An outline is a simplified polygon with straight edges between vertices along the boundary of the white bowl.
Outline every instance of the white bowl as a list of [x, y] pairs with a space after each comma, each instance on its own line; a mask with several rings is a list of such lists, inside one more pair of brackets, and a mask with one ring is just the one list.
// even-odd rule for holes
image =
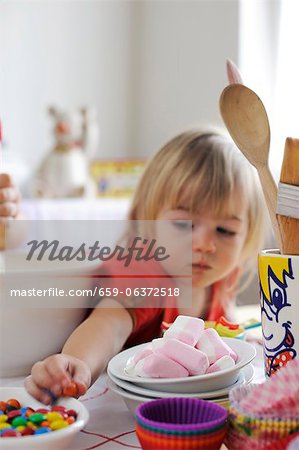
[[234, 384], [221, 389], [218, 389], [213, 391], [203, 392], [190, 393], [170, 392], [156, 391], [148, 388], [141, 387], [133, 383], [130, 383], [113, 376], [108, 370], [107, 372], [108, 376], [114, 384], [126, 391], [140, 396], [156, 398], [181, 397], [190, 397], [206, 399], [211, 399], [222, 396], [227, 395], [232, 388], [240, 385], [249, 384], [252, 380], [254, 376], [254, 368], [252, 364], [249, 364], [240, 370], [239, 376], [237, 380]]
[[[47, 297], [14, 297], [10, 296], [10, 290], [18, 288], [25, 289], [45, 289], [52, 287], [66, 292], [70, 289], [79, 290], [89, 289], [92, 285], [91, 276], [99, 265], [99, 261], [72, 261], [55, 263], [54, 268], [52, 262], [45, 260], [28, 264], [25, 252], [12, 252], [11, 256], [7, 251], [5, 258], [10, 263], [2, 264], [0, 271], [0, 285], [1, 289], [0, 302], [0, 377], [11, 377], [27, 375], [35, 362], [60, 351], [66, 340], [72, 332], [84, 318], [86, 314], [86, 309], [89, 305], [90, 299], [87, 295], [65, 296], [61, 297], [55, 294]], [[0, 253], [0, 258], [4, 258], [4, 253]]]
[[[20, 437], [6, 438], [0, 438], [0, 446], [1, 450], [14, 450], [18, 449], [29, 450], [62, 450], [68, 447], [75, 436], [86, 424], [89, 419], [89, 413], [85, 406], [79, 401], [73, 398], [63, 398], [57, 402], [69, 409], [74, 409], [78, 414], [77, 419], [74, 423], [63, 429], [40, 435], [36, 435]], [[29, 395], [25, 388], [19, 387], [0, 387], [0, 400], [5, 401], [11, 398], [15, 398], [20, 402], [22, 406], [29, 406], [35, 409], [40, 408], [45, 406]]]
[[117, 385], [109, 378], [107, 381], [107, 386], [108, 384], [109, 389], [121, 397], [125, 403], [129, 411], [134, 415], [134, 412], [137, 407], [138, 406], [142, 403], [150, 401], [154, 399], [155, 398], [149, 397], [143, 397], [133, 393], [127, 391], [123, 389]]
[[[107, 384], [110, 390], [111, 390], [122, 398], [126, 405], [129, 411], [134, 415], [135, 409], [141, 404], [159, 398], [164, 398], [162, 397], [151, 397], [143, 396], [127, 391], [119, 386], [110, 379], [109, 378]], [[228, 404], [229, 400], [228, 395], [223, 396], [215, 397], [209, 400], [224, 406]], [[191, 396], [195, 398], [201, 398], [198, 396]], [[184, 396], [189, 397], [189, 394]]]
[[256, 355], [256, 350], [254, 346], [242, 340], [231, 338], [222, 338], [226, 344], [228, 344], [237, 355], [236, 366], [213, 373], [179, 378], [143, 378], [126, 374], [125, 367], [128, 359], [136, 353], [148, 345], [148, 343], [139, 345], [126, 350], [113, 357], [108, 364], [108, 369], [111, 374], [118, 378], [148, 389], [167, 392], [177, 393], [191, 393], [206, 392], [224, 388], [233, 384], [237, 381], [241, 369], [251, 362]]

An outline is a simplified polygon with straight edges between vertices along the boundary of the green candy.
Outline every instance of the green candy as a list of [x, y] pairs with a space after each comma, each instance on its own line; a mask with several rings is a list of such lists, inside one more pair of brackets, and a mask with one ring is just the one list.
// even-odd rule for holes
[[12, 421], [11, 423], [14, 428], [15, 428], [19, 426], [25, 426], [27, 425], [27, 421], [29, 421], [24, 417], [15, 417]]
[[30, 422], [35, 423], [33, 424], [38, 424], [42, 422], [47, 419], [46, 418], [45, 415], [41, 413], [33, 413], [35, 414], [31, 414], [29, 417]]

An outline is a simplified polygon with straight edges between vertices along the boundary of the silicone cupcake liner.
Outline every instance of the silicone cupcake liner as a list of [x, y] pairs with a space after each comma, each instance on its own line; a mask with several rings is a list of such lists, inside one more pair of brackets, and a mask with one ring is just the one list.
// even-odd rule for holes
[[199, 438], [201, 439], [210, 438], [208, 439], [215, 438], [216, 438], [220, 436], [226, 435], [227, 430], [227, 426], [224, 426], [215, 431], [211, 433], [200, 434], [184, 435], [174, 435], [171, 433], [163, 433], [154, 431], [146, 428], [138, 424], [136, 424], [136, 431], [137, 429], [145, 433], [146, 435], [172, 439], [173, 438], [184, 441], [185, 440], [195, 440]]
[[191, 436], [189, 437], [200, 435], [205, 435], [215, 433], [227, 426], [227, 423], [222, 424], [212, 428], [201, 430], [184, 431], [180, 430], [167, 430], [160, 427], [153, 427], [146, 424], [138, 421], [138, 419], [134, 419], [136, 420], [136, 427], [138, 426], [146, 430], [163, 435], [175, 436], [180, 437], [186, 437]]
[[199, 435], [185, 438], [169, 435], [163, 435], [144, 429], [137, 425], [136, 429], [136, 433], [143, 450], [214, 450], [219, 450], [224, 440], [226, 433], [226, 429], [224, 428], [213, 434], [209, 435]]
[[208, 430], [225, 423], [227, 418], [228, 412], [224, 407], [202, 399], [188, 398], [166, 398], [150, 401], [142, 404], [138, 406], [135, 412], [136, 420], [141, 424], [145, 424], [151, 427], [172, 431], [184, 431], [182, 432], [201, 430]]

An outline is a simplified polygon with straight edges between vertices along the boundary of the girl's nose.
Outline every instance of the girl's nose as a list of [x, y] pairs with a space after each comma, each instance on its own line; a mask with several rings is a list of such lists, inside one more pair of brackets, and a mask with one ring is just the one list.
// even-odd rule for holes
[[193, 230], [192, 237], [192, 251], [194, 252], [213, 253], [216, 251], [216, 246], [215, 239], [214, 235], [212, 231], [202, 226], [198, 226], [198, 227], [195, 226]]

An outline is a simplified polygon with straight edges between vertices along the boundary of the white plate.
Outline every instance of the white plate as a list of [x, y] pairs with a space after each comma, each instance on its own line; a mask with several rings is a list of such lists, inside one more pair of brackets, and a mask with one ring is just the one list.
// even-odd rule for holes
[[122, 380], [130, 382], [142, 387], [158, 391], [177, 393], [189, 393], [208, 392], [230, 386], [236, 382], [239, 376], [240, 370], [251, 362], [256, 355], [256, 350], [254, 346], [244, 341], [232, 338], [222, 338], [225, 343], [229, 345], [238, 356], [237, 362], [234, 367], [213, 373], [179, 378], [144, 378], [135, 376], [131, 376], [125, 373], [125, 368], [128, 358], [148, 345], [148, 343], [142, 344], [123, 351], [112, 358], [108, 365], [109, 372], [114, 376]]
[[[109, 377], [107, 383], [110, 390], [114, 392], [118, 395], [122, 397], [129, 411], [134, 415], [135, 410], [140, 404], [156, 399], [150, 397], [142, 396], [129, 392], [123, 389], [119, 386], [114, 383]], [[216, 398], [209, 400], [222, 405], [225, 406], [228, 404], [229, 400], [228, 396], [224, 396], [222, 397]]]
[[144, 397], [158, 398], [177, 397], [190, 397], [206, 399], [212, 399], [223, 396], [227, 395], [232, 388], [243, 384], [248, 384], [252, 381], [254, 374], [254, 368], [252, 364], [249, 364], [240, 370], [239, 376], [236, 382], [232, 385], [225, 388], [208, 392], [191, 393], [167, 392], [157, 391], [149, 389], [144, 388], [136, 385], [132, 383], [127, 382], [116, 377], [107, 369], [107, 373], [109, 377], [116, 385], [125, 390], [131, 393], [143, 396]]

